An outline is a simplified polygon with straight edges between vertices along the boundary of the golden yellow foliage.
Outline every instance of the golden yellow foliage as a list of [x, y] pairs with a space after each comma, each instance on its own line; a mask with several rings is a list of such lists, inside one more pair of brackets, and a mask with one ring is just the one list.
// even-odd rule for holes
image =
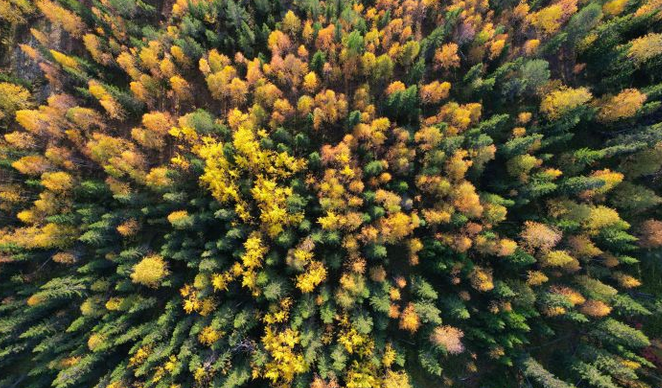
[[62, 53], [55, 50], [50, 50], [51, 54], [57, 63], [66, 68], [69, 68], [75, 70], [79, 70], [78, 61], [74, 58], [66, 55]]
[[438, 102], [448, 97], [451, 86], [450, 82], [445, 82], [433, 81], [433, 82], [422, 86], [419, 93], [423, 103], [433, 104]]
[[133, 236], [137, 233], [140, 228], [140, 226], [136, 220], [132, 218], [118, 225], [116, 229], [121, 235], [126, 237]]
[[381, 387], [384, 388], [410, 388], [412, 387], [409, 380], [409, 377], [406, 372], [402, 371], [396, 372], [389, 370], [384, 378]]
[[346, 381], [346, 388], [359, 388], [376, 387], [380, 386], [379, 378], [374, 366], [371, 365], [361, 364], [355, 360], [347, 373]]
[[72, 264], [76, 262], [76, 255], [75, 257], [72, 253], [66, 252], [59, 252], [52, 256], [54, 262], [56, 262], [62, 264]]
[[624, 10], [629, 1], [630, 0], [612, 0], [607, 2], [603, 6], [603, 11], [605, 14], [613, 16], [621, 14]]
[[211, 346], [222, 337], [222, 332], [219, 331], [210, 326], [205, 326], [198, 335], [198, 341], [202, 344], [206, 346]]
[[662, 0], [647, 0], [635, 11], [634, 15], [638, 17], [644, 15], [653, 13], [657, 11], [656, 18], [658, 20], [660, 20], [661, 15], [659, 11], [662, 7]]
[[142, 284], [152, 288], [156, 288], [163, 278], [167, 276], [169, 272], [165, 261], [161, 256], [155, 255], [151, 255], [144, 258], [137, 264], [133, 267], [133, 271], [131, 274], [131, 278], [134, 283]]
[[459, 46], [455, 43], [449, 43], [444, 45], [435, 52], [434, 60], [436, 65], [437, 66], [444, 69], [449, 69], [456, 68], [460, 66], [460, 57], [457, 55]]
[[367, 334], [361, 334], [352, 326], [341, 331], [340, 335], [338, 337], [338, 342], [342, 345], [349, 354], [357, 354], [361, 356], [368, 356], [372, 354], [374, 346], [374, 342]]
[[12, 163], [12, 167], [19, 171], [20, 173], [28, 175], [39, 175], [43, 173], [53, 166], [50, 163], [47, 159], [40, 155], [29, 155], [23, 157], [16, 161]]
[[579, 262], [565, 251], [555, 250], [556, 251], [551, 251], [544, 255], [541, 259], [541, 264], [544, 266], [553, 267], [557, 267], [571, 269], [577, 269], [579, 266]]
[[105, 65], [109, 65], [113, 59], [112, 54], [105, 52], [102, 46], [102, 42], [98, 35], [90, 33], [83, 35], [83, 42], [87, 50], [95, 61], [101, 64]]
[[[69, 298], [86, 318], [73, 324], [102, 322], [81, 339], [98, 358], [120, 337], [129, 370], [100, 382], [117, 388], [187, 384], [201, 387], [248, 378], [229, 357], [228, 348], [247, 362], [254, 380], [279, 388], [309, 384], [314, 388], [410, 388], [410, 343], [426, 345], [435, 356], [464, 354], [465, 367], [445, 369], [437, 384], [463, 384], [450, 375], [473, 375], [484, 360], [507, 363], [530, 338], [523, 334], [529, 324], [563, 316], [581, 332], [582, 313], [594, 319], [609, 316], [618, 291], [639, 286], [618, 243], [633, 244], [625, 220], [635, 219], [641, 249], [662, 247], [662, 221], [640, 221], [644, 212], [612, 199], [646, 184], [662, 166], [662, 147], [637, 143], [608, 149], [579, 150], [580, 142], [606, 129], [638, 122], [655, 108], [660, 94], [643, 70], [616, 83], [641, 87], [624, 89], [605, 81], [591, 89], [602, 52], [626, 53], [631, 68], [659, 58], [662, 34], [652, 33], [618, 46], [645, 30], [660, 15], [631, 20], [631, 11], [652, 12], [661, 0], [605, 0], [596, 5], [576, 0], [490, 4], [489, 0], [328, 2], [269, 4], [273, 14], [256, 16], [264, 6], [231, 1], [221, 7], [203, 0], [178, 0], [156, 20], [139, 18], [152, 13], [143, 3], [135, 9], [115, 9], [122, 1], [102, 0], [82, 9], [70, 1], [35, 0], [54, 28], [33, 32], [34, 47], [24, 46], [24, 53], [38, 62], [54, 93], [43, 106], [31, 110], [26, 88], [0, 81], [0, 117], [8, 132], [0, 140], [0, 159], [14, 167], [0, 186], [0, 210], [9, 223], [0, 230], [0, 273], [6, 268], [19, 294], [2, 299], [3, 306], [26, 302], [29, 313], [52, 307], [47, 267], [62, 272], [80, 267], [81, 296]], [[175, 301], [184, 310], [184, 349], [179, 351], [151, 334], [142, 339], [124, 320], [135, 312], [154, 319]], [[61, 381], [87, 360], [78, 347], [48, 365]], [[460, 325], [467, 314], [497, 326], [486, 336]], [[79, 41], [76, 57], [68, 45], [52, 50], [62, 28]], [[27, 271], [12, 268], [33, 253], [51, 259], [41, 266], [33, 259]], [[575, 190], [573, 179], [588, 175], [603, 187]], [[432, 266], [448, 281], [448, 295], [424, 272]], [[97, 249], [104, 266], [86, 264]], [[45, 324], [67, 318], [55, 309]], [[521, 330], [503, 341], [491, 335]], [[602, 7], [610, 29], [600, 29]], [[591, 22], [575, 36], [576, 22]], [[397, 327], [412, 341], [397, 341]], [[440, 309], [450, 301], [466, 309]], [[146, 247], [164, 253], [139, 256]], [[465, 352], [465, 345], [484, 350], [480, 353]], [[9, 0], [0, 0], [0, 20]], [[225, 342], [223, 330], [237, 329]], [[582, 129], [586, 136], [564, 137]], [[592, 89], [603, 96], [593, 102]], [[27, 344], [40, 342], [26, 335]]]
[[571, 288], [563, 286], [554, 286], [550, 288], [550, 292], [564, 296], [571, 305], [574, 306], [583, 304], [586, 300], [582, 294], [575, 290]]
[[121, 119], [124, 115], [122, 108], [112, 95], [107, 91], [105, 87], [98, 82], [94, 80], [90, 80], [88, 90], [94, 97], [98, 99], [100, 103], [112, 118]]
[[607, 316], [611, 312], [611, 308], [605, 303], [601, 301], [595, 300], [588, 300], [581, 306], [580, 311], [584, 314], [593, 317], [602, 317]]
[[306, 92], [313, 93], [317, 90], [319, 84], [318, 79], [316, 73], [312, 72], [309, 72], [304, 78], [303, 87]]
[[321, 262], [313, 261], [309, 265], [305, 273], [297, 276], [297, 282], [296, 286], [304, 293], [310, 293], [320, 284], [326, 279], [327, 273], [325, 266]]
[[26, 18], [31, 15], [34, 11], [34, 6], [31, 2], [19, 0], [4, 0], [0, 2], [0, 20], [3, 20], [13, 25], [22, 24], [26, 23]]
[[650, 33], [642, 37], [631, 40], [627, 55], [637, 64], [642, 64], [650, 59], [662, 54], [662, 33]]
[[411, 333], [415, 333], [421, 325], [420, 319], [415, 309], [415, 306], [410, 302], [405, 309], [401, 312], [400, 318], [399, 327]]
[[600, 109], [597, 116], [600, 121], [605, 122], [611, 122], [626, 118], [632, 117], [640, 110], [647, 98], [646, 95], [640, 92], [636, 89], [625, 89], [617, 95], [610, 98], [600, 105]]
[[272, 382], [276, 387], [283, 388], [288, 387], [296, 375], [304, 372], [309, 368], [301, 353], [295, 351], [295, 348], [301, 341], [299, 332], [290, 328], [280, 331], [276, 331], [267, 325], [265, 333], [262, 339], [262, 343], [269, 354], [270, 358], [264, 368], [263, 376]]
[[453, 205], [460, 211], [464, 213], [469, 217], [480, 217], [483, 211], [483, 207], [480, 202], [480, 198], [476, 191], [474, 186], [469, 181], [464, 181], [454, 187], [452, 192], [453, 200]]
[[106, 340], [105, 336], [103, 334], [97, 333], [93, 333], [89, 338], [87, 344], [89, 349], [93, 351], [97, 349], [102, 345], [103, 345]]
[[592, 94], [587, 90], [589, 89], [583, 87], [575, 89], [567, 87], [563, 87], [550, 93], [543, 98], [540, 108], [540, 110], [544, 113], [551, 119], [557, 119], [569, 112], [587, 103], [592, 99]]
[[35, 3], [42, 13], [50, 22], [63, 28], [74, 37], [80, 37], [83, 33], [85, 28], [85, 24], [79, 16], [68, 10], [49, 0], [40, 0]]
[[472, 287], [479, 291], [486, 292], [492, 290], [494, 287], [492, 275], [491, 270], [481, 268], [476, 265], [470, 274], [470, 280]]
[[591, 209], [587, 218], [584, 222], [584, 226], [591, 231], [596, 234], [600, 229], [621, 223], [625, 223], [621, 219], [617, 211], [613, 209], [603, 206], [598, 206]]
[[156, 189], [163, 189], [173, 184], [172, 180], [168, 176], [169, 169], [166, 167], [153, 167], [150, 171], [145, 178], [145, 184]]
[[526, 41], [523, 47], [524, 49], [525, 54], [530, 56], [536, 53], [538, 48], [540, 44], [540, 40], [536, 39], [531, 39]]
[[559, 4], [553, 4], [544, 8], [537, 12], [527, 15], [526, 20], [540, 32], [548, 35], [554, 33], [560, 28], [564, 15], [562, 6]]
[[181, 210], [179, 211], [175, 211], [170, 213], [167, 218], [170, 223], [174, 225], [181, 221], [189, 218], [189, 213], [185, 210]]
[[290, 9], [285, 15], [282, 22], [282, 30], [295, 36], [300, 30], [301, 28], [301, 21]]
[[47, 189], [60, 194], [67, 192], [73, 188], [75, 183], [73, 177], [69, 174], [65, 172], [47, 172], [42, 174], [41, 181], [42, 185]]
[[0, 120], [8, 117], [12, 118], [17, 110], [26, 108], [29, 106], [30, 92], [22, 86], [11, 83], [5, 82], [0, 82]]
[[630, 275], [620, 272], [616, 272], [613, 276], [618, 282], [621, 287], [625, 289], [629, 289], [638, 287], [642, 284], [641, 281]]

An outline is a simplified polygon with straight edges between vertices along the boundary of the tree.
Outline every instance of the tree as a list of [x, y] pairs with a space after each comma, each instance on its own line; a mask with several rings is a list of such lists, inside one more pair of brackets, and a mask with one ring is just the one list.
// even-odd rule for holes
[[454, 43], [449, 43], [444, 45], [438, 50], [435, 53], [434, 59], [437, 66], [443, 69], [450, 69], [459, 67], [460, 63], [460, 58], [457, 53], [458, 51], [458, 45]]
[[30, 92], [22, 86], [6, 82], [0, 82], [0, 120], [6, 120], [13, 117], [16, 111], [30, 107]]
[[86, 27], [84, 22], [79, 16], [49, 0], [40, 0], [35, 3], [44, 16], [49, 19], [49, 21], [55, 25], [61, 26], [67, 32], [75, 37], [80, 37], [83, 33]]
[[598, 113], [598, 119], [603, 122], [612, 122], [617, 120], [634, 116], [641, 108], [646, 100], [646, 95], [635, 89], [627, 89], [622, 91], [617, 95], [609, 99], [600, 107], [600, 111]]
[[461, 354], [464, 350], [461, 340], [464, 334], [461, 330], [451, 326], [440, 326], [435, 328], [430, 337], [430, 341], [437, 346], [441, 347], [450, 354]]
[[592, 99], [592, 94], [585, 88], [575, 89], [564, 87], [550, 93], [543, 99], [540, 107], [541, 111], [551, 119], [557, 119], [569, 112], [583, 105]]
[[639, 65], [661, 54], [662, 54], [662, 49], [660, 49], [662, 42], [662, 34], [651, 33], [635, 39], [630, 42], [630, 47], [627, 53], [628, 58], [629, 58]]
[[[540, 2], [494, 1], [173, 1], [104, 0], [99, 2], [0, 0], [0, 15], [12, 64], [0, 74], [0, 126], [0, 383], [0, 387], [219, 387], [406, 388], [415, 386], [510, 387], [658, 387], [654, 346], [660, 339], [656, 315], [661, 310], [656, 261], [662, 241], [660, 170], [662, 166], [659, 0], [583, 2], [570, 0]], [[23, 34], [22, 22], [31, 22], [30, 36]]]
[[162, 279], [168, 275], [167, 265], [162, 257], [155, 255], [144, 257], [138, 264], [135, 265], [131, 274], [131, 278], [134, 283], [137, 283], [151, 287], [157, 287]]

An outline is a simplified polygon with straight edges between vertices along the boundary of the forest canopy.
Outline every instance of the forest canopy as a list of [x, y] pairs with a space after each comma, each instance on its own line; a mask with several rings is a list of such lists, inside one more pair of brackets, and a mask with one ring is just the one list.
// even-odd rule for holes
[[196, 388], [200, 387], [349, 388], [653, 388], [662, 386], [662, 0], [279, 0], [0, 0], [0, 351], [0, 388]]

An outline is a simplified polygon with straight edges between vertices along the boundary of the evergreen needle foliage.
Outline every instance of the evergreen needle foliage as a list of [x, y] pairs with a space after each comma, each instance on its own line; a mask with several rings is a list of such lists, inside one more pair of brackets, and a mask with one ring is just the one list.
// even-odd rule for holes
[[[654, 388], [662, 383], [662, 285], [659, 280], [662, 254], [662, 0], [305, 0], [283, 1], [251, 0], [0, 0], [3, 53], [14, 62], [0, 77], [0, 388], [186, 388], [190, 387], [403, 388], [426, 387]], [[40, 73], [27, 80], [16, 58]]]

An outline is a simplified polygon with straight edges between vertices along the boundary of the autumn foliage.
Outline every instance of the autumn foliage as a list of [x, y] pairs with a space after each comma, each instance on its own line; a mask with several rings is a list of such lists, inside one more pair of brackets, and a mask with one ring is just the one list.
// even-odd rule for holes
[[40, 70], [38, 81], [22, 79], [23, 72], [8, 68], [0, 77], [0, 387], [182, 388], [186, 387], [375, 388], [442, 387], [643, 388], [659, 386], [660, 374], [653, 356], [661, 344], [662, 188], [662, 4], [659, 0], [431, 1], [364, 1], [102, 0], [83, 3], [65, 0], [0, 0], [0, 19], [12, 34], [30, 30], [13, 49]]

